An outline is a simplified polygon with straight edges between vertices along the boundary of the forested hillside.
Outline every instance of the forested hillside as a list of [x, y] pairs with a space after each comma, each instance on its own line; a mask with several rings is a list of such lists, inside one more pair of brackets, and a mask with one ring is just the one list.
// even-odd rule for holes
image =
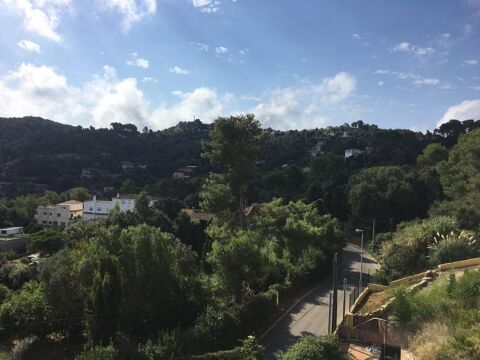
[[[200, 157], [201, 141], [207, 138], [211, 125], [198, 121], [183, 123], [162, 131], [154, 131], [144, 128], [141, 132], [133, 125], [115, 123], [108, 129], [100, 129], [76, 127], [61, 124], [39, 118], [0, 118], [0, 180], [4, 183], [15, 182], [16, 187], [4, 186], [4, 192], [13, 196], [47, 188], [58, 191], [64, 191], [75, 186], [83, 186], [99, 191], [103, 186], [118, 185], [124, 180], [130, 178], [140, 185], [152, 183], [157, 179], [170, 177], [174, 169], [189, 165], [199, 166], [203, 174], [210, 170], [208, 163]], [[423, 134], [405, 130], [385, 130], [356, 121], [351, 127], [347, 124], [334, 128], [284, 132], [267, 129], [263, 131], [264, 140], [257, 160], [266, 172], [279, 169], [285, 164], [309, 167], [311, 156], [329, 153], [344, 157], [344, 150], [350, 148], [362, 150], [369, 156], [360, 156], [348, 167], [355, 168], [377, 165], [395, 165], [412, 164], [420, 150], [428, 143], [440, 141], [440, 137], [429, 133]], [[127, 177], [122, 169], [122, 162], [131, 162], [133, 166]], [[93, 179], [81, 179], [82, 169], [91, 171]]]
[[[113, 124], [111, 129], [83, 129], [36, 119], [4, 119], [1, 146], [3, 184], [14, 194], [0, 202], [0, 226], [24, 225], [30, 234], [26, 250], [40, 254], [37, 263], [10, 253], [0, 257], [0, 335], [11, 345], [1, 355], [10, 360], [23, 350], [22, 358], [131, 359], [226, 359], [230, 358], [263, 359], [262, 350], [250, 335], [262, 333], [277, 310], [277, 299], [286, 299], [329, 276], [334, 253], [341, 253], [345, 241], [353, 239], [357, 226], [365, 232], [367, 247], [378, 255], [382, 267], [375, 279], [383, 283], [450, 261], [478, 256], [479, 213], [480, 122], [453, 120], [431, 133], [424, 134], [403, 130], [385, 130], [359, 122], [334, 128], [284, 132], [262, 129], [252, 115], [218, 118], [212, 126], [192, 121], [161, 132], [139, 131], [132, 125]], [[33, 224], [36, 206], [68, 199], [85, 200], [95, 193], [106, 197], [105, 186], [124, 193], [139, 193], [134, 211], [111, 210], [108, 219], [74, 224], [63, 231], [54, 228], [42, 230]], [[335, 338], [307, 338], [281, 357], [286, 359], [314, 346], [319, 351], [331, 349], [334, 359], [343, 356]], [[18, 194], [21, 188], [10, 187], [25, 181], [23, 171], [30, 171], [28, 181], [45, 181], [46, 192]], [[192, 221], [181, 209], [186, 206], [199, 207], [212, 217], [207, 221]], [[178, 166], [199, 165], [190, 178], [175, 179], [170, 175]], [[140, 162], [148, 167], [122, 170], [121, 161]], [[55, 181], [65, 170], [72, 175], [68, 187]], [[80, 179], [83, 166], [92, 169], [93, 178]], [[112, 183], [104, 169], [120, 174]], [[23, 166], [40, 160], [42, 165]], [[148, 198], [157, 198], [151, 207]]]

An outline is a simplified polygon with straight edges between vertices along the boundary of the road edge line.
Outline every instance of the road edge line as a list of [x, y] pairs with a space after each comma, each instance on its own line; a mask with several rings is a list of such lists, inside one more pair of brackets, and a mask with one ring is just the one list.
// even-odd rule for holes
[[321, 283], [305, 294], [292, 305], [274, 322], [259, 338], [260, 342], [282, 319], [290, 312], [290, 311], [307, 297], [312, 293], [317, 290], [325, 284], [333, 280], [329, 279]]

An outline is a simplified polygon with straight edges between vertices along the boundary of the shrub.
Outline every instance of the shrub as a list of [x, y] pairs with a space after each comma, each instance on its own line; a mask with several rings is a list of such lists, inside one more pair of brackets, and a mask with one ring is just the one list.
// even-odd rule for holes
[[278, 355], [278, 360], [337, 360], [348, 359], [347, 354], [343, 352], [338, 340], [335, 336], [324, 336], [320, 337], [312, 336], [303, 337], [290, 347], [287, 352]]
[[430, 247], [430, 265], [436, 265], [461, 260], [472, 258], [478, 256], [478, 251], [476, 248], [473, 236], [467, 232], [463, 231], [458, 235], [452, 233], [446, 236], [442, 236], [438, 239], [436, 239], [436, 243]]
[[101, 346], [97, 346], [90, 348], [86, 349], [79, 355], [75, 357], [75, 360], [117, 360], [117, 350], [111, 345], [103, 347]]
[[54, 229], [46, 229], [30, 235], [27, 240], [27, 246], [28, 250], [33, 252], [38, 251], [50, 254], [55, 252], [61, 249], [65, 243], [65, 237], [64, 233], [58, 230]]

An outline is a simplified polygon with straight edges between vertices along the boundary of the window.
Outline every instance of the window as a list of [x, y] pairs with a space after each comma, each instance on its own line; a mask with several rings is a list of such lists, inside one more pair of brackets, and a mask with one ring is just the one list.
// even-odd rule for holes
[[6, 230], [2, 230], [1, 232], [2, 234], [6, 234]]
[[97, 211], [101, 211], [101, 207], [99, 207], [98, 206]]
[[92, 211], [93, 211], [93, 207], [89, 207], [89, 210]]
[[43, 224], [47, 224], [47, 221], [43, 220], [45, 221], [42, 221]]
[[60, 217], [62, 215], [59, 213], [57, 213], [57, 217]]

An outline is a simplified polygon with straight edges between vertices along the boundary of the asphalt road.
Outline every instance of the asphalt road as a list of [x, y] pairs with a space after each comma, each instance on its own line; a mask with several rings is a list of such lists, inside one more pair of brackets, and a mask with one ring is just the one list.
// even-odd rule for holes
[[[265, 350], [267, 359], [276, 359], [275, 354], [280, 351], [284, 351], [301, 337], [308, 335], [326, 335], [328, 330], [329, 293], [332, 289], [332, 281], [330, 280], [321, 284], [302, 299], [282, 316], [278, 322], [266, 333], [261, 342], [265, 347]], [[358, 286], [360, 270], [360, 249], [357, 245], [349, 244], [344, 248], [343, 263], [339, 273], [339, 287], [343, 287], [342, 279], [347, 278], [347, 285], [352, 287]], [[364, 252], [363, 261], [363, 274], [373, 274], [379, 266], [372, 257]], [[343, 307], [343, 290], [338, 292], [338, 322], [341, 322]], [[347, 300], [346, 306], [347, 310], [349, 306], [348, 302], [350, 291], [349, 289], [346, 296]]]

